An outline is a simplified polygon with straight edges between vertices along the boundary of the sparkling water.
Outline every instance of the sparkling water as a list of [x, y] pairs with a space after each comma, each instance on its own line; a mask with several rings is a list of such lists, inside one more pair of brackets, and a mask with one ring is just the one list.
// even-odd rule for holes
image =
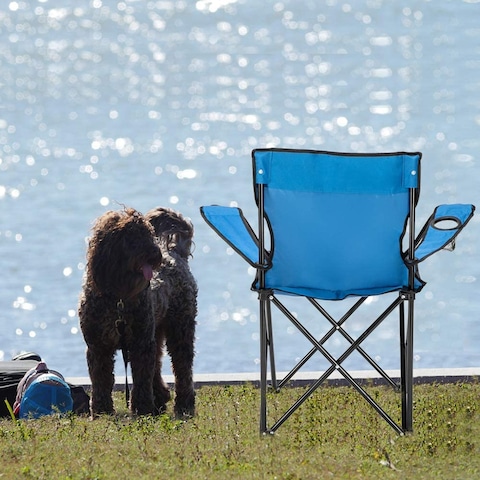
[[[334, 150], [347, 152], [414, 150], [423, 151], [422, 191], [417, 220], [420, 228], [438, 203], [479, 203], [480, 101], [480, 5], [478, 0], [407, 1], [381, 0], [272, 0], [124, 0], [22, 0], [3, 2], [0, 13], [0, 323], [0, 359], [7, 360], [20, 351], [37, 351], [50, 366], [69, 376], [87, 376], [85, 349], [76, 311], [85, 263], [86, 239], [94, 219], [104, 211], [129, 205], [143, 212], [160, 204], [178, 209], [193, 220], [196, 230], [194, 259], [190, 262], [200, 288], [195, 371], [201, 373], [258, 371], [258, 319], [256, 295], [249, 290], [254, 273], [201, 219], [198, 206], [212, 204], [239, 205], [254, 226], [256, 215], [252, 192], [250, 151], [254, 148], [270, 146]], [[454, 253], [440, 252], [420, 266], [427, 284], [416, 299], [415, 368], [480, 366], [479, 223], [476, 216], [459, 238]], [[385, 368], [397, 368], [397, 327], [394, 319], [369, 339], [369, 349]], [[279, 357], [281, 370], [310, 348], [288, 324], [281, 321], [275, 326], [284, 352]], [[353, 332], [359, 331], [369, 319], [362, 316], [352, 323]], [[372, 297], [366, 311], [373, 311], [383, 301]], [[293, 306], [299, 316], [310, 314], [308, 308]]]

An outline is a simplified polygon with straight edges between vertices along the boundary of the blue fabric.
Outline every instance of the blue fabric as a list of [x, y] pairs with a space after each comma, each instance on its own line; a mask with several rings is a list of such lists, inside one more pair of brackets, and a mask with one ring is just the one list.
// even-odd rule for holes
[[266, 272], [266, 287], [289, 292], [310, 292], [310, 296], [318, 298], [337, 299], [353, 294], [378, 293], [402, 288], [408, 281], [408, 271], [401, 256], [400, 241], [408, 208], [408, 196], [396, 194], [386, 198], [377, 196], [334, 194], [330, 195], [280, 191], [268, 189], [265, 199], [266, 209], [274, 234], [275, 243], [272, 269]]
[[73, 410], [73, 402], [69, 385], [63, 379], [52, 373], [45, 373], [36, 378], [26, 389], [21, 400], [19, 414], [19, 418], [37, 418], [55, 413], [65, 413]]
[[[430, 220], [430, 225], [422, 242], [417, 248], [415, 252], [415, 257], [417, 261], [421, 261], [445, 246], [453, 240], [473, 214], [474, 206], [467, 204], [451, 204], [447, 205], [441, 205], [436, 208]], [[441, 222], [443, 219], [447, 220], [451, 220], [455, 219], [458, 223], [456, 227], [444, 229]], [[434, 224], [435, 221], [440, 223]]]
[[[407, 288], [409, 272], [402, 258], [401, 242], [409, 209], [409, 187], [418, 185], [420, 154], [353, 155], [275, 150], [256, 150], [254, 154], [256, 179], [265, 185], [265, 211], [270, 221], [274, 237], [273, 267], [265, 273], [266, 287], [278, 291], [310, 296], [322, 299], [341, 299], [351, 295], [371, 295]], [[418, 280], [415, 287], [420, 287]]]
[[[329, 300], [339, 300], [351, 295], [360, 296], [374, 295], [410, 288], [410, 271], [414, 278], [414, 290], [419, 291], [425, 283], [419, 277], [416, 265], [408, 267], [404, 261], [402, 244], [413, 198], [415, 204], [418, 199], [421, 153], [354, 154], [282, 149], [259, 149], [253, 151], [254, 187], [257, 205], [260, 201], [259, 184], [264, 188], [264, 206], [271, 228], [273, 250], [269, 255], [269, 264], [265, 274], [265, 287], [274, 291]], [[252, 265], [258, 267], [259, 252], [257, 238], [239, 208], [211, 206], [201, 208], [202, 215], [212, 228]], [[422, 229], [415, 254], [417, 263], [452, 241], [473, 215], [474, 205], [440, 205], [435, 211], [426, 228]], [[447, 230], [434, 223], [441, 218], [456, 219], [458, 225]], [[258, 279], [253, 288], [258, 288]], [[412, 187], [415, 191], [411, 198]]]
[[241, 210], [235, 207], [211, 206], [205, 206], [200, 208], [203, 217], [212, 228], [252, 265], [256, 265], [259, 259], [259, 253], [258, 246], [241, 213]]
[[256, 183], [267, 185], [271, 188], [284, 189], [296, 191], [311, 191], [329, 193], [341, 192], [375, 194], [391, 194], [405, 192], [406, 188], [418, 188], [420, 154], [413, 154], [401, 153], [397, 154], [359, 155], [335, 154], [327, 152], [315, 152], [288, 150], [254, 150]]

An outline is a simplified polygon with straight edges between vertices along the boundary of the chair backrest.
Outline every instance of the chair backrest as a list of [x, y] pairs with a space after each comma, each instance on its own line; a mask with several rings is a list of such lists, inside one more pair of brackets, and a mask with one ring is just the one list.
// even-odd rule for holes
[[262, 274], [265, 288], [281, 292], [335, 300], [351, 295], [372, 295], [422, 286], [419, 279], [412, 280], [412, 270], [408, 268], [404, 258], [402, 244], [409, 218], [414, 218], [414, 211], [419, 194], [421, 153], [348, 154], [301, 150], [271, 149], [257, 149], [252, 152], [255, 196], [260, 214], [260, 231], [264, 224], [263, 216], [270, 229], [272, 267]]

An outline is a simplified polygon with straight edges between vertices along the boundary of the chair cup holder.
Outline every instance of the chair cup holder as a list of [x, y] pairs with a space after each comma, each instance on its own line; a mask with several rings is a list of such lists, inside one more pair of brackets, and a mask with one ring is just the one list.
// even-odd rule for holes
[[437, 230], [450, 231], [457, 230], [462, 224], [461, 220], [456, 217], [450, 216], [445, 216], [433, 219], [431, 226]]

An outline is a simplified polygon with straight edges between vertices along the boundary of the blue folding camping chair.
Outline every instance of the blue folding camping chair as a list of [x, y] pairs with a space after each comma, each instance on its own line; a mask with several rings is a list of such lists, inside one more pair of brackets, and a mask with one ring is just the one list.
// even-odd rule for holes
[[[472, 217], [475, 209], [474, 205], [455, 204], [438, 206], [419, 233], [415, 234], [415, 211], [420, 191], [420, 153], [353, 154], [272, 148], [254, 150], [252, 154], [255, 201], [258, 207], [258, 236], [237, 207], [203, 206], [200, 210], [205, 221], [257, 271], [252, 290], [258, 292], [260, 308], [260, 386], [261, 390], [260, 431], [274, 433], [335, 371], [344, 377], [398, 434], [413, 430], [413, 344], [415, 295], [426, 284], [419, 275], [418, 264], [440, 249], [453, 248], [456, 237]], [[270, 362], [270, 385], [278, 392], [317, 352], [326, 359], [327, 367], [291, 407], [269, 427], [267, 420], [267, 375]], [[273, 338], [272, 306], [276, 307], [308, 340], [312, 347], [283, 379], [277, 379]], [[365, 350], [362, 344], [393, 311], [398, 311], [400, 350], [400, 379], [391, 378]], [[345, 362], [355, 351], [389, 384], [401, 392], [401, 421], [395, 421], [366, 390], [365, 386], [346, 369]], [[305, 297], [329, 324], [329, 330], [319, 339], [279, 299], [280, 295]], [[353, 337], [344, 325], [370, 297], [382, 295], [393, 297], [379, 315], [370, 321], [364, 332]], [[351, 296], [353, 304], [338, 321], [324, 307], [325, 303], [344, 301]], [[333, 352], [327, 340], [339, 333], [348, 346], [342, 353]]]

